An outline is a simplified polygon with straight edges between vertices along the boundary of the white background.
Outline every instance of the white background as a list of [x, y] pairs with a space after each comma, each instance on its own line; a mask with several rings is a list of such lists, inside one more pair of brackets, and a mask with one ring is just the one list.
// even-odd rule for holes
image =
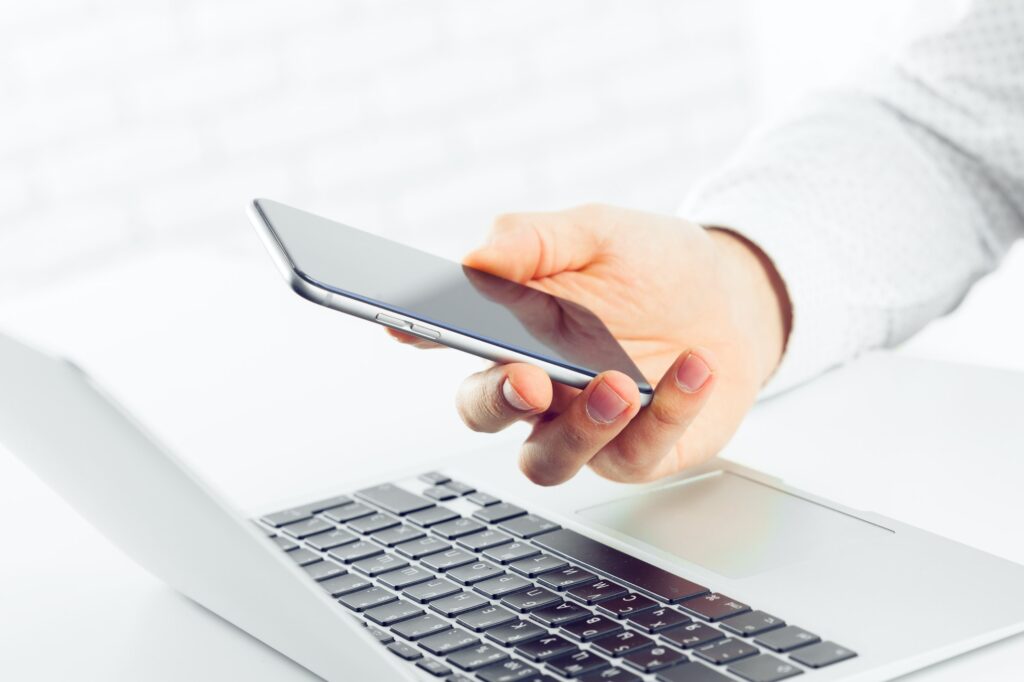
[[[5, 7], [0, 34], [0, 328], [76, 357], [167, 442], [221, 484], [235, 484], [247, 500], [266, 499], [309, 479], [333, 480], [435, 457], [485, 442], [461, 428], [449, 404], [457, 382], [477, 361], [451, 352], [428, 358], [386, 342], [375, 328], [299, 301], [282, 286], [243, 216], [244, 203], [253, 196], [274, 197], [455, 258], [481, 239], [494, 213], [559, 206], [594, 200], [671, 213], [695, 181], [723, 160], [756, 122], [780, 112], [814, 84], [835, 82], [904, 35], [903, 19], [931, 19], [939, 3], [928, 3], [927, 17], [908, 10], [909, 2], [818, 0], [642, 0], [638, 2], [511, 2], [380, 0], [331, 2], [47, 0]], [[93, 669], [117, 673], [88, 616], [123, 593], [107, 645], [129, 651], [122, 670], [137, 671], [178, 654], [160, 648], [166, 592], [119, 557], [8, 454], [0, 454], [0, 510], [10, 521], [0, 574], [0, 603], [18, 593], [36, 594], [0, 620], [0, 634], [28, 666], [44, 659], [50, 631], [60, 634], [66, 656], [47, 662], [55, 678]], [[1018, 247], [1000, 272], [983, 281], [956, 313], [924, 330], [903, 353], [1023, 369], [1024, 323], [1018, 297], [1024, 290], [1024, 254]], [[337, 424], [337, 439], [325, 441], [323, 424]], [[149, 635], [123, 640], [136, 624]]]
[[[0, 32], [0, 300], [52, 286], [115, 261], [131, 260], [147, 247], [179, 246], [226, 236], [249, 240], [241, 206], [255, 194], [284, 200], [455, 258], [480, 239], [493, 215], [502, 211], [554, 207], [595, 200], [672, 212], [694, 181], [724, 159], [753, 124], [785, 109], [808, 88], [842, 81], [850, 70], [898, 44], [916, 26], [936, 22], [949, 2], [842, 1], [646, 0], [639, 2], [415, 2], [404, 0], [287, 3], [253, 2], [45, 0], [7, 7]], [[1019, 367], [1024, 328], [1021, 316], [1006, 315], [1024, 279], [1020, 253], [1004, 271], [982, 286], [955, 317], [911, 344], [914, 353]]]

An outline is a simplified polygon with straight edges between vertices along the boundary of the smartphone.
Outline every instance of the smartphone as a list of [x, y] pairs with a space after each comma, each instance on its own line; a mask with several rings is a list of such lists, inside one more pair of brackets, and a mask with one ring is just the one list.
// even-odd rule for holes
[[619, 370], [637, 382], [643, 406], [649, 403], [654, 390], [601, 320], [581, 305], [271, 200], [255, 198], [249, 207], [250, 219], [287, 282], [296, 293], [312, 302], [500, 363], [522, 362], [541, 367], [554, 381], [583, 389], [601, 371]]

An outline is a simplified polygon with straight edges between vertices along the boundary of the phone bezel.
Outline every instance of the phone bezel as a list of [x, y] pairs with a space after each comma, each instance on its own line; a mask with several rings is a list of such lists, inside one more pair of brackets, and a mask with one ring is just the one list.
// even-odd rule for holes
[[[583, 389], [596, 375], [592, 370], [563, 364], [555, 360], [506, 346], [496, 341], [467, 334], [433, 320], [422, 319], [404, 310], [395, 308], [381, 302], [369, 300], [352, 293], [331, 288], [303, 273], [292, 260], [269, 220], [259, 206], [260, 199], [254, 199], [247, 208], [250, 220], [271, 256], [277, 268], [293, 291], [307, 300], [343, 313], [349, 314], [385, 327], [392, 327], [376, 319], [378, 314], [390, 315], [408, 322], [435, 328], [441, 336], [436, 339], [429, 339], [439, 344], [499, 363], [521, 362], [541, 367], [554, 381]], [[653, 397], [654, 388], [648, 383], [638, 384], [642, 405], [647, 406]], [[414, 335], [410, 330], [402, 330]]]

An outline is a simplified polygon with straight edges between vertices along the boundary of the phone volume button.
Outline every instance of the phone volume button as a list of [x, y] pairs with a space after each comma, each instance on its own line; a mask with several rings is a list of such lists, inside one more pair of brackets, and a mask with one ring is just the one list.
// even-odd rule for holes
[[375, 319], [379, 322], [385, 325], [399, 329], [408, 330], [411, 326], [409, 322], [386, 314], [377, 314]]
[[432, 340], [437, 340], [441, 336], [439, 332], [430, 328], [419, 325], [413, 324], [410, 329], [410, 331], [419, 336]]

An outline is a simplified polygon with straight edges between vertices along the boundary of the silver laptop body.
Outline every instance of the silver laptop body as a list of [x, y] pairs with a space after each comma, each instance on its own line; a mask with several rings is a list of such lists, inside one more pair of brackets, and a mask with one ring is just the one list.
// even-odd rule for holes
[[[545, 534], [521, 541], [593, 571], [599, 578], [647, 595], [653, 575], [677, 575], [740, 607], [769, 612], [851, 655], [817, 670], [798, 661], [801, 647], [779, 653], [740, 633], [724, 632], [809, 679], [887, 680], [1024, 630], [1024, 567], [872, 513], [848, 509], [731, 462], [718, 460], [674, 478], [643, 486], [622, 486], [586, 474], [561, 487], [542, 489], [511, 473], [501, 458], [475, 453], [432, 464], [432, 470], [545, 518], [562, 529], [548, 536], [603, 546], [611, 557], [629, 556], [648, 568], [629, 575], [603, 559], [575, 556]], [[373, 507], [378, 484], [393, 484], [404, 493], [419, 497], [434, 484], [419, 477], [424, 471], [398, 472], [386, 481], [338, 481], [326, 489], [281, 493], [292, 502], [243, 514], [156, 442], [75, 366], [0, 335], [0, 444], [22, 460], [111, 540], [146, 569], [192, 599], [327, 680], [437, 679], [384, 648], [363, 624], [360, 615], [341, 605], [282, 549], [281, 540], [313, 552], [304, 538], [289, 538], [286, 523], [277, 528], [251, 521], [332, 496], [370, 490], [352, 501]], [[692, 649], [666, 645], [657, 632], [646, 634], [658, 643], [732, 680], [731, 662], [712, 663]], [[462, 494], [440, 504], [471, 519], [483, 507]], [[708, 623], [681, 601], [668, 609], [690, 614], [692, 623], [721, 630], [730, 619]], [[446, 657], [421, 652], [421, 660], [451, 666]], [[557, 679], [564, 679], [543, 661], [529, 663]], [[658, 673], [627, 668], [651, 681]], [[711, 600], [691, 608], [722, 608]], [[417, 641], [395, 640], [417, 649]]]

